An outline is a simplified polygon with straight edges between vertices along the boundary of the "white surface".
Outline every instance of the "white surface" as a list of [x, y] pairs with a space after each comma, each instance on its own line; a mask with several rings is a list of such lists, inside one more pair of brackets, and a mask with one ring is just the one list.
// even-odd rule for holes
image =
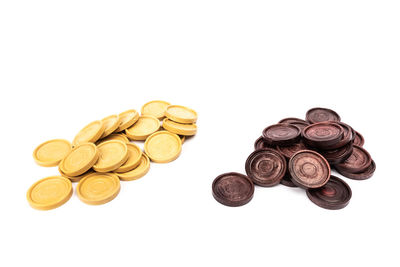
[[[2, 183], [0, 189], [2, 217], [0, 224], [1, 266], [328, 266], [398, 266], [399, 218], [398, 124], [399, 120], [398, 97], [394, 96], [400, 85], [399, 1], [136, 1], [14, 1], [0, 2], [0, 35], [1, 141]], [[191, 107], [199, 112], [198, 135], [184, 144], [182, 155], [171, 164], [152, 164], [148, 175], [137, 181], [123, 182], [119, 197], [106, 205], [90, 206], [80, 202], [75, 193], [69, 202], [55, 210], [44, 212], [30, 209], [25, 197], [26, 191], [37, 179], [58, 173], [57, 169], [36, 166], [30, 154], [41, 142], [54, 138], [72, 139], [77, 131], [87, 123], [131, 108], [140, 109], [142, 104], [156, 98]], [[331, 107], [366, 138], [365, 145], [377, 163], [377, 171], [372, 179], [360, 182], [346, 179], [354, 193], [348, 208], [337, 211], [324, 210], [311, 203], [302, 190], [278, 186], [271, 188], [256, 188], [254, 199], [242, 208], [228, 208], [216, 202], [211, 195], [211, 183], [218, 174], [230, 171], [244, 172], [244, 162], [253, 149], [253, 143], [264, 127], [288, 116], [304, 117], [306, 111], [313, 106]]]

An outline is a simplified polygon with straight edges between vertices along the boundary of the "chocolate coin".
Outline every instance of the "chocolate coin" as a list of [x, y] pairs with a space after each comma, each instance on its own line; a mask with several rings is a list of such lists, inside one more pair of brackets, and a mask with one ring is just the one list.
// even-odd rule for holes
[[306, 120], [311, 123], [315, 123], [327, 121], [340, 121], [341, 119], [339, 115], [334, 111], [330, 109], [324, 108], [314, 108], [307, 111], [306, 116]]
[[353, 145], [353, 151], [349, 158], [347, 159], [342, 163], [336, 164], [335, 167], [338, 171], [346, 172], [351, 173], [355, 173], [364, 172], [370, 165], [372, 160], [370, 155], [366, 150], [359, 146], [355, 145]]
[[307, 195], [310, 200], [317, 205], [323, 208], [333, 210], [341, 209], [347, 206], [352, 196], [352, 192], [350, 188], [347, 183], [340, 179], [334, 176], [331, 176], [328, 182], [323, 186], [319, 188], [313, 189], [307, 189]]
[[301, 150], [303, 150], [307, 149], [307, 148], [303, 142], [301, 141], [298, 142], [288, 146], [277, 146], [276, 149], [283, 155], [288, 159], [289, 159], [296, 153]]
[[327, 161], [331, 164], [338, 164], [345, 161], [352, 154], [353, 150], [353, 145], [350, 141], [348, 144], [342, 147], [330, 150], [322, 150], [318, 151], [320, 154], [324, 156]]
[[254, 193], [254, 185], [252, 181], [246, 176], [242, 174], [232, 172], [220, 175], [216, 177], [212, 184], [212, 190], [214, 198], [219, 202], [224, 205], [233, 207], [240, 206], [247, 204], [252, 198]]
[[290, 124], [286, 124], [280, 123], [282, 124], [278, 124], [272, 125], [264, 129], [263, 134], [263, 136], [267, 143], [271, 145], [289, 145], [295, 143], [300, 140], [300, 138], [301, 130], [296, 126]]
[[359, 132], [355, 131], [355, 137], [353, 142], [355, 146], [356, 145], [357, 145], [362, 147], [364, 144], [364, 138]]
[[273, 148], [274, 146], [268, 144], [262, 136], [260, 137], [255, 141], [254, 146], [255, 150], [259, 149], [268, 148]]
[[306, 144], [315, 147], [325, 149], [337, 143], [342, 139], [344, 132], [343, 128], [339, 124], [331, 122], [323, 122], [319, 123], [315, 123], [303, 129], [302, 135]]
[[374, 161], [372, 160], [370, 165], [369, 166], [365, 171], [357, 173], [352, 173], [341, 170], [337, 170], [339, 173], [348, 178], [355, 180], [364, 180], [372, 177], [376, 169], [376, 165]]
[[246, 172], [249, 178], [256, 184], [261, 186], [268, 187], [278, 184], [285, 174], [287, 168], [287, 164], [285, 158], [277, 151], [273, 149], [261, 149], [255, 151], [251, 153], [246, 162], [245, 166]]
[[328, 182], [330, 176], [331, 170], [329, 164], [325, 158], [317, 152], [310, 150], [302, 150], [293, 155], [289, 162], [288, 167], [292, 178], [292, 182], [298, 186], [306, 189], [309, 188], [316, 188], [320, 187], [324, 185]]

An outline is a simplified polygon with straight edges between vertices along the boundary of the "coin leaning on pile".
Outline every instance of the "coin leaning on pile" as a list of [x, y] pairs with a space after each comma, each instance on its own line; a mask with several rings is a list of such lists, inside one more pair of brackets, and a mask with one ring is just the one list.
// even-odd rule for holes
[[[32, 208], [43, 210], [48, 210], [56, 208], [64, 204], [71, 198], [73, 191], [71, 182], [78, 182], [76, 193], [82, 202], [92, 205], [98, 205], [106, 203], [114, 199], [120, 192], [120, 180], [129, 181], [138, 179], [147, 174], [150, 168], [150, 162], [165, 163], [170, 162], [178, 158], [182, 149], [182, 144], [187, 136], [194, 136], [197, 132], [197, 113], [193, 110], [184, 106], [172, 105], [168, 102], [156, 100], [147, 103], [142, 107], [140, 116], [135, 109], [128, 110], [117, 115], [112, 115], [90, 123], [80, 130], [71, 143], [63, 139], [55, 139], [44, 142], [33, 151], [33, 158], [38, 165], [46, 167], [58, 167], [60, 175], [47, 177], [38, 181], [31, 186], [27, 193], [27, 199]], [[144, 151], [138, 146], [132, 141], [144, 141]]]
[[340, 117], [335, 111], [325, 108], [312, 108], [306, 114], [306, 120], [295, 118], [286, 118], [264, 129], [261, 137], [257, 139], [254, 145], [255, 150], [247, 159], [245, 166], [246, 175], [237, 173], [228, 173], [220, 175], [213, 181], [212, 192], [215, 199], [222, 204], [229, 206], [241, 206], [247, 203], [252, 199], [254, 192], [254, 185], [269, 187], [279, 184], [291, 187], [299, 187], [305, 189], [308, 197], [315, 204], [326, 209], [340, 209], [346, 207], [352, 197], [352, 192], [348, 184], [341, 179], [331, 174], [331, 167], [345, 177], [356, 180], [364, 180], [370, 178], [374, 174], [376, 166], [369, 153], [363, 148], [364, 142], [363, 136], [349, 125], [342, 122]]

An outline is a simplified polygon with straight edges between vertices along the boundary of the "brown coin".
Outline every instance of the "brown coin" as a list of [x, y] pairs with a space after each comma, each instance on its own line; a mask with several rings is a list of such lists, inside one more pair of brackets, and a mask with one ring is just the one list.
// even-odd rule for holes
[[304, 120], [299, 118], [289, 117], [290, 118], [285, 118], [279, 121], [278, 123], [286, 123], [290, 124], [298, 122], [306, 123], [309, 124]]
[[310, 124], [306, 122], [302, 122], [298, 121], [300, 122], [295, 122], [289, 123], [296, 126], [299, 128], [300, 128], [301, 131], [306, 127], [310, 125]]
[[306, 120], [311, 123], [315, 123], [327, 121], [340, 121], [341, 119], [339, 115], [334, 111], [330, 109], [324, 108], [314, 108], [309, 110], [308, 110], [306, 114]]
[[254, 193], [254, 185], [252, 181], [248, 177], [244, 175], [239, 173], [232, 172], [220, 175], [216, 177], [212, 184], [212, 192], [215, 199], [219, 202], [224, 205], [233, 207], [240, 206], [247, 204], [252, 198]]
[[343, 129], [343, 135], [341, 140], [332, 145], [328, 146], [325, 147], [325, 148], [330, 150], [339, 148], [344, 146], [351, 142], [354, 138], [353, 130], [350, 126], [346, 124], [341, 122], [337, 122], [337, 124], [341, 126]]
[[376, 169], [376, 165], [374, 161], [375, 160], [372, 160], [370, 165], [369, 166], [365, 171], [357, 173], [352, 173], [341, 170], [337, 170], [339, 173], [348, 178], [356, 180], [364, 180], [372, 177]]
[[343, 128], [339, 124], [332, 122], [322, 122], [320, 123], [316, 123], [306, 127], [302, 133], [303, 138], [306, 144], [315, 147], [325, 149], [335, 144], [341, 140], [343, 136], [344, 132]]
[[303, 142], [301, 141], [298, 142], [288, 146], [277, 146], [276, 149], [283, 155], [288, 159], [289, 159], [296, 153], [301, 150], [303, 150], [307, 149], [307, 148]]
[[330, 150], [323, 150], [317, 151], [331, 164], [338, 164], [343, 162], [352, 154], [353, 150], [353, 146], [352, 142], [349, 142], [348, 144], [342, 147]]
[[273, 149], [261, 149], [255, 151], [249, 155], [245, 165], [246, 172], [249, 178], [256, 184], [260, 186], [269, 187], [278, 184], [285, 174], [287, 167], [286, 161], [284, 157], [277, 151]]
[[286, 124], [280, 123], [282, 124], [275, 124], [268, 127], [264, 129], [263, 134], [263, 136], [267, 143], [271, 145], [289, 145], [295, 143], [300, 140], [301, 134], [301, 130], [296, 126], [290, 124]]
[[366, 150], [359, 146], [355, 145], [353, 145], [353, 151], [349, 158], [347, 159], [342, 163], [337, 164], [336, 163], [335, 168], [339, 171], [350, 173], [355, 173], [364, 172], [370, 165], [372, 160], [370, 155]]
[[289, 162], [288, 167], [292, 178], [292, 182], [298, 186], [304, 188], [317, 188], [322, 186], [327, 183], [329, 179], [331, 171], [329, 164], [325, 158], [317, 152], [310, 150], [302, 150], [293, 155]]
[[254, 146], [255, 150], [259, 149], [268, 148], [274, 148], [274, 146], [268, 144], [262, 136], [260, 137], [255, 141]]
[[359, 132], [355, 131], [355, 135], [354, 142], [353, 140], [354, 145], [361, 146], [361, 148], [364, 144], [364, 138]]
[[341, 209], [347, 206], [351, 198], [352, 194], [351, 188], [342, 180], [334, 176], [331, 176], [328, 182], [323, 186], [319, 188], [313, 189], [307, 189], [307, 195], [310, 200], [317, 205], [323, 208], [328, 209], [334, 210]]

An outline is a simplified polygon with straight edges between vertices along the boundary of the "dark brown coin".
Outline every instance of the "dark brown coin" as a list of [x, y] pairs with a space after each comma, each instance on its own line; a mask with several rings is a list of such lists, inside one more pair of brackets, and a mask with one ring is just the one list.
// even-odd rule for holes
[[277, 146], [276, 149], [283, 155], [288, 159], [289, 159], [296, 153], [301, 150], [303, 150], [308, 149], [302, 141], [300, 141], [296, 143], [288, 146]]
[[328, 150], [323, 150], [317, 151], [331, 164], [338, 164], [343, 162], [352, 154], [353, 150], [353, 146], [352, 142], [349, 142], [348, 144], [342, 147], [336, 149]]
[[306, 116], [306, 120], [311, 123], [315, 123], [327, 121], [340, 121], [341, 119], [339, 115], [334, 111], [330, 109], [324, 108], [314, 108], [307, 111]]
[[286, 118], [279, 121], [278, 123], [286, 123], [290, 124], [298, 122], [305, 123], [309, 124], [304, 120], [299, 118], [289, 117], [291, 118]]
[[271, 145], [289, 145], [295, 143], [300, 140], [301, 135], [301, 131], [298, 127], [291, 124], [281, 123], [282, 124], [278, 124], [272, 125], [264, 129], [263, 134], [263, 136], [267, 143]]
[[310, 125], [310, 124], [306, 122], [302, 122], [298, 121], [300, 122], [296, 122], [288, 123], [296, 126], [299, 128], [300, 128], [301, 131], [306, 127]]
[[260, 137], [255, 141], [254, 146], [255, 150], [266, 148], [274, 148], [274, 146], [268, 144], [262, 136]]
[[361, 148], [364, 144], [364, 138], [359, 132], [355, 131], [355, 135], [354, 142], [353, 140], [354, 145], [361, 146]]
[[307, 195], [310, 200], [317, 205], [323, 208], [328, 209], [334, 210], [341, 209], [347, 206], [351, 198], [352, 194], [351, 188], [342, 180], [332, 175], [329, 180], [325, 185], [320, 188], [312, 189], [307, 189]]
[[254, 185], [252, 181], [246, 176], [242, 174], [232, 172], [223, 174], [215, 178], [212, 185], [212, 190], [214, 198], [219, 202], [224, 205], [233, 207], [240, 206], [247, 204], [252, 198], [254, 193]]
[[342, 139], [344, 132], [343, 128], [339, 124], [331, 122], [323, 122], [319, 123], [315, 123], [303, 129], [302, 135], [306, 144], [313, 147], [325, 149], [337, 143]]
[[285, 174], [287, 167], [286, 161], [284, 157], [277, 151], [273, 149], [262, 149], [252, 152], [246, 161], [245, 167], [248, 177], [256, 184], [260, 186], [269, 187], [278, 184]]
[[364, 172], [370, 165], [372, 160], [370, 155], [366, 150], [359, 146], [355, 145], [353, 145], [353, 151], [349, 158], [344, 161], [345, 162], [337, 164], [336, 163], [335, 168], [339, 171], [350, 173], [357, 173]]
[[311, 150], [302, 150], [293, 155], [293, 156], [289, 161], [288, 167], [292, 178], [292, 182], [298, 186], [304, 188], [317, 188], [322, 186], [327, 183], [329, 179], [331, 171], [330, 166], [326, 159], [323, 156], [316, 152]]
[[356, 180], [363, 180], [368, 179], [372, 177], [376, 169], [376, 165], [374, 161], [372, 160], [370, 165], [369, 166], [365, 171], [357, 173], [352, 173], [341, 170], [337, 170], [339, 173], [348, 178]]
[[298, 187], [292, 182], [290, 172], [287, 170], [283, 178], [281, 179], [280, 184], [290, 187]]

